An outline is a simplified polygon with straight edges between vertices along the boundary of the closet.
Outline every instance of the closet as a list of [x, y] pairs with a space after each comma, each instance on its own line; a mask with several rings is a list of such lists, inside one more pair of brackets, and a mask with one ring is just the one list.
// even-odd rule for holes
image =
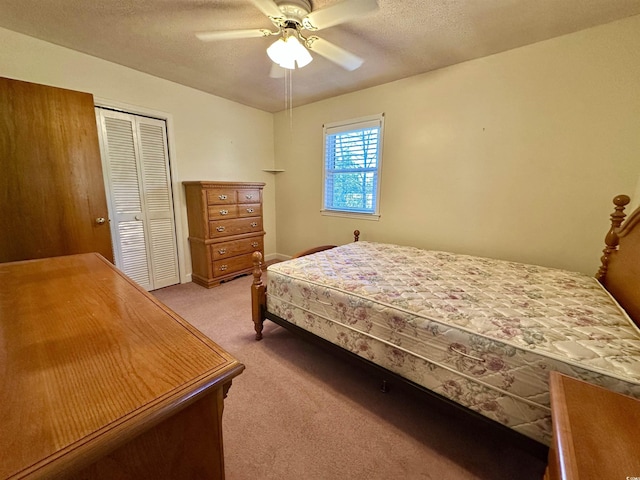
[[96, 114], [103, 160], [104, 175], [111, 221], [110, 225], [114, 246], [115, 265], [146, 290], [152, 290], [179, 283], [179, 275], [172, 190], [169, 163], [166, 124], [164, 120], [96, 107]]

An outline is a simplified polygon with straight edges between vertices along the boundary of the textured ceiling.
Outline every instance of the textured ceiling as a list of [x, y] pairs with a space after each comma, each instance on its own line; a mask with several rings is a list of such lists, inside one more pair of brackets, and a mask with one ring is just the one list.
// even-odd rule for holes
[[[269, 77], [271, 63], [265, 51], [275, 38], [254, 38], [204, 43], [195, 38], [194, 32], [226, 29], [273, 28], [269, 20], [250, 0], [0, 0], [0, 26], [12, 30], [270, 112], [285, 110], [285, 80]], [[317, 55], [309, 66], [294, 72], [292, 77], [294, 106], [300, 105], [388, 82], [580, 30], [640, 13], [640, 0], [379, 0], [379, 10], [342, 24], [318, 31], [317, 35], [354, 53], [366, 61], [359, 69], [349, 72]], [[334, 4], [337, 0], [310, 0], [315, 11]]]

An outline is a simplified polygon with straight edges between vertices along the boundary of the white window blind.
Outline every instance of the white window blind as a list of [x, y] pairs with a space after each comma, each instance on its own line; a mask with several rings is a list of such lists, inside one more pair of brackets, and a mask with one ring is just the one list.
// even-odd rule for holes
[[383, 115], [379, 115], [325, 125], [324, 130], [324, 174], [323, 211], [375, 215], [379, 213], [379, 189], [382, 151]]

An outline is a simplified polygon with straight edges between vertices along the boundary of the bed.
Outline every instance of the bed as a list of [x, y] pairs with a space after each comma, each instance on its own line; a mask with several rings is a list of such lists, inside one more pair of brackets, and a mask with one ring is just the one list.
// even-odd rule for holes
[[261, 254], [254, 254], [252, 308], [256, 339], [261, 339], [265, 319], [323, 340], [414, 385], [494, 421], [544, 446], [551, 443], [551, 420], [548, 383], [550, 371], [557, 371], [640, 399], [640, 227], [640, 208], [627, 217], [624, 211], [630, 200], [626, 195], [615, 196], [610, 229], [606, 236], [601, 266], [595, 277], [558, 269], [391, 244], [357, 241], [343, 246], [321, 246], [267, 268], [264, 282]]

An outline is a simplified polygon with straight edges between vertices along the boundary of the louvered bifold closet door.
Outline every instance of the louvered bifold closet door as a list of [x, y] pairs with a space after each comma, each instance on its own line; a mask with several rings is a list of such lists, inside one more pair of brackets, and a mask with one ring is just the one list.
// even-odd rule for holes
[[144, 195], [145, 212], [147, 220], [153, 284], [154, 289], [160, 288], [179, 283], [179, 276], [171, 183], [169, 171], [165, 121], [143, 118], [137, 118], [137, 123], [141, 154], [142, 180]]
[[120, 269], [142, 287], [151, 290], [179, 283], [179, 278], [173, 209], [169, 171], [165, 123], [161, 121], [97, 108], [97, 115], [101, 129], [101, 139], [110, 210], [111, 224], [116, 264]]

